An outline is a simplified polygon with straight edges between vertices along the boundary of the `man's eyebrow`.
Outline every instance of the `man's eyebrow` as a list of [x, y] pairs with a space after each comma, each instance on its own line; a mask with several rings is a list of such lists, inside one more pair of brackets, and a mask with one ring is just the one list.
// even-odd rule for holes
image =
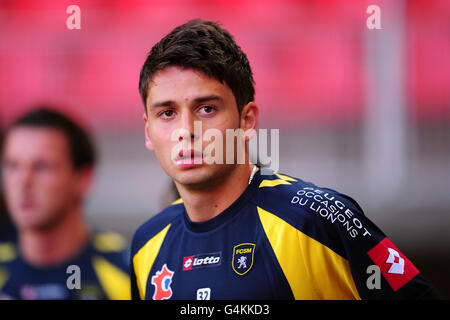
[[193, 100], [197, 103], [201, 103], [209, 101], [214, 101], [214, 100], [218, 101], [223, 102], [223, 98], [217, 95], [211, 94], [213, 95], [201, 96], [196, 98]]
[[[200, 96], [195, 98], [192, 100], [196, 103], [201, 103], [209, 101], [214, 101], [214, 100], [218, 101], [223, 102], [223, 98], [217, 95], [211, 94], [212, 95]], [[163, 101], [155, 102], [150, 105], [150, 108], [155, 108], [167, 106], [173, 106], [177, 104], [174, 101], [170, 100], [165, 100]]]
[[175, 105], [175, 102], [171, 100], [166, 100], [164, 101], [156, 102], [151, 104], [150, 107], [150, 108], [154, 108], [166, 106], [171, 106]]

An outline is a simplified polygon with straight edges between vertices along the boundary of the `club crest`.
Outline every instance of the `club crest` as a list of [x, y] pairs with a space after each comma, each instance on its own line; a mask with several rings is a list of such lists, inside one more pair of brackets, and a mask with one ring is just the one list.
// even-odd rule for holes
[[255, 244], [251, 243], [244, 243], [237, 245], [233, 249], [232, 269], [239, 275], [244, 275], [252, 268], [254, 259]]

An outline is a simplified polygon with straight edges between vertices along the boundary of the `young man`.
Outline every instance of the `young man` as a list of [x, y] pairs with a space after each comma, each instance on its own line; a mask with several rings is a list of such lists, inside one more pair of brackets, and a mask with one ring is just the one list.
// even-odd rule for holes
[[327, 188], [321, 188], [293, 177], [275, 173], [264, 175], [250, 162], [247, 148], [244, 163], [237, 163], [236, 140], [223, 142], [223, 158], [230, 153], [235, 162], [224, 161], [206, 162], [207, 158], [212, 156], [206, 143], [201, 144], [202, 136], [213, 130], [225, 137], [228, 129], [241, 130], [248, 141], [258, 124], [258, 107], [254, 101], [253, 79], [248, 60], [228, 32], [213, 22], [194, 20], [176, 28], [153, 47], [144, 64], [140, 76], [140, 91], [145, 107], [144, 119], [146, 147], [154, 152], [161, 166], [176, 184], [181, 199], [142, 225], [136, 232], [132, 243], [131, 266], [132, 298], [138, 299], [318, 299], [433, 298], [437, 296], [433, 289], [423, 278], [417, 269], [383, 233], [365, 216], [357, 203], [349, 197]]
[[126, 299], [130, 297], [128, 268], [129, 252], [122, 237], [115, 233], [91, 233], [83, 215], [82, 205], [91, 183], [95, 161], [95, 153], [90, 137], [74, 122], [58, 112], [47, 109], [37, 109], [26, 114], [14, 122], [6, 132], [2, 155], [2, 173], [6, 203], [13, 222], [17, 229], [18, 244], [10, 241], [0, 242], [0, 299]]

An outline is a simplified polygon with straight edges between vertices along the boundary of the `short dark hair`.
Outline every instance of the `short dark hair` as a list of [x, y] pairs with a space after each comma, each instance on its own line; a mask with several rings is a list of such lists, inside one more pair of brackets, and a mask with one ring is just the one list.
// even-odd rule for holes
[[244, 105], [254, 100], [254, 82], [251, 67], [245, 54], [235, 42], [231, 34], [217, 23], [210, 21], [195, 19], [177, 27], [152, 47], [140, 72], [139, 89], [145, 108], [150, 81], [156, 72], [170, 66], [176, 66], [195, 69], [228, 85], [233, 93], [240, 113]]
[[17, 119], [10, 125], [5, 134], [5, 139], [8, 132], [15, 128], [22, 127], [49, 128], [59, 130], [67, 137], [73, 167], [77, 170], [87, 167], [94, 167], [96, 160], [95, 148], [92, 140], [88, 133], [77, 123], [61, 113], [46, 106], [39, 106], [28, 112]]

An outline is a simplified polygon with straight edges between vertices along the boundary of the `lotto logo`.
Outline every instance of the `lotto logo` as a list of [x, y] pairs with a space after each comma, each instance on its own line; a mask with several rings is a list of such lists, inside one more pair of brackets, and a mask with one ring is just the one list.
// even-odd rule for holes
[[197, 268], [206, 267], [210, 267], [219, 266], [221, 263], [221, 252], [216, 252], [218, 253], [197, 254], [199, 255], [192, 256], [188, 256], [183, 258], [183, 269], [181, 270], [186, 271], [191, 270]]
[[379, 268], [382, 274], [394, 291], [398, 290], [406, 284], [418, 274], [418, 270], [407, 257], [402, 254], [398, 249], [388, 238], [384, 238], [380, 243], [370, 250], [369, 249], [368, 254], [372, 260]]
[[390, 263], [391, 265], [390, 269], [387, 272], [391, 274], [404, 274], [404, 260], [397, 251], [391, 248], [388, 248], [389, 253], [389, 257], [387, 258], [386, 263]]
[[191, 256], [187, 256], [189, 257], [184, 257], [183, 262], [183, 271], [191, 270], [192, 269], [193, 259], [195, 257]]

